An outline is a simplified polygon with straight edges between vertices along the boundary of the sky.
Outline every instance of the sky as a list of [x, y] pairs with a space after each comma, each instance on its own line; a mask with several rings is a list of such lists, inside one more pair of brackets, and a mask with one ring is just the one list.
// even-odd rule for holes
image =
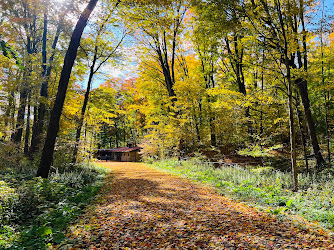
[[[122, 78], [124, 79], [131, 78], [137, 75], [136, 73], [138, 70], [139, 60], [136, 56], [136, 52], [137, 50], [136, 45], [137, 43], [134, 37], [127, 36], [124, 43], [122, 51], [123, 57], [119, 64], [115, 65], [107, 64], [101, 68], [101, 74], [97, 74], [94, 79], [93, 88], [97, 88], [106, 81], [111, 78]], [[334, 0], [319, 0], [319, 4], [317, 8], [321, 8], [322, 3], [324, 3], [324, 10], [329, 22], [330, 20], [330, 16], [334, 17]], [[320, 11], [315, 13], [310, 12], [309, 14], [312, 20], [319, 20], [322, 14]], [[311, 30], [315, 29], [316, 25], [309, 23], [307, 29]], [[85, 89], [87, 82], [87, 78], [79, 84]], [[114, 33], [117, 35], [119, 27], [115, 27]], [[65, 1], [63, 0], [56, 0], [59, 1]], [[84, 31], [87, 32], [87, 30]]]
[[[110, 64], [106, 64], [101, 68], [100, 73], [95, 76], [94, 81], [92, 87], [95, 88], [99, 87], [100, 85], [104, 83], [109, 79], [114, 78], [118, 78], [127, 79], [136, 76], [137, 68], [138, 68], [139, 60], [136, 55], [137, 47], [136, 49], [136, 44], [133, 38], [127, 36], [124, 47], [125, 48], [121, 49], [122, 57], [120, 61], [115, 65]], [[83, 84], [84, 86], [88, 83], [86, 79]]]
[[[135, 54], [137, 48], [135, 39], [131, 36], [127, 35], [123, 41], [122, 48], [117, 50], [117, 52], [121, 52], [122, 56], [120, 60], [115, 64], [108, 63], [104, 64], [98, 72], [94, 76], [93, 81], [92, 88], [98, 88], [99, 86], [112, 78], [121, 78], [125, 79], [130, 78], [135, 76], [137, 71], [138, 59]], [[114, 38], [110, 38], [111, 43], [117, 44], [123, 35], [125, 27], [121, 24], [114, 26], [110, 25], [111, 28], [107, 31], [113, 33]], [[92, 14], [90, 18], [90, 23], [93, 23], [97, 21], [101, 18], [99, 14], [101, 10], [101, 5], [97, 5]], [[92, 32], [92, 28], [89, 23], [85, 28], [83, 36], [87, 36]], [[88, 74], [79, 84], [84, 90], [86, 88], [88, 79]], [[65, 1], [63, 0], [54, 0], [57, 1]]]

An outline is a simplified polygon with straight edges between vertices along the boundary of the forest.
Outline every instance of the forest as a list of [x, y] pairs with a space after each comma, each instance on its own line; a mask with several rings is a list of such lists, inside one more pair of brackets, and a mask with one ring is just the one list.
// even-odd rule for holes
[[100, 190], [108, 173], [105, 169], [89, 162], [96, 161], [96, 150], [125, 147], [130, 143], [140, 146], [142, 161], [159, 169], [212, 185], [234, 197], [258, 205], [264, 210], [274, 215], [297, 214], [309, 221], [316, 221], [327, 230], [333, 230], [334, 222], [333, 183], [334, 119], [334, 63], [333, 2], [329, 0], [137, 0], [133, 1], [123, 0], [0, 0], [0, 248], [31, 246], [36, 249], [61, 243], [66, 239], [67, 225], [75, 220]]

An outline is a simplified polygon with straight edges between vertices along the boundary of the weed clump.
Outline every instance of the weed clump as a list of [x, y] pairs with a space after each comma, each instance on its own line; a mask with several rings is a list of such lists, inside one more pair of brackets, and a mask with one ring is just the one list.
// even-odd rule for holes
[[35, 177], [36, 167], [22, 160], [18, 165], [10, 164], [6, 167], [2, 166], [0, 172], [0, 249], [12, 247], [12, 248], [43, 249], [49, 244], [60, 243], [65, 239], [65, 232], [68, 224], [77, 218], [83, 210], [84, 207], [92, 200], [99, 189], [105, 174], [106, 170], [93, 165], [80, 163], [74, 166], [68, 167], [53, 168], [48, 179], [43, 179], [39, 177]]

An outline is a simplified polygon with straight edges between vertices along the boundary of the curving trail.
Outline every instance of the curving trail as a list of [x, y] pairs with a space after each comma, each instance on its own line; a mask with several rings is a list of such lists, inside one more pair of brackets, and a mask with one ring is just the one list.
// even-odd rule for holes
[[76, 241], [74, 249], [334, 249], [334, 240], [321, 230], [301, 229], [288, 222], [279, 221], [269, 215], [259, 212], [252, 208], [220, 195], [213, 190], [180, 178], [154, 170], [140, 163], [128, 163], [104, 162], [100, 164], [114, 171], [109, 175], [99, 196], [95, 203], [72, 229], [69, 236]]

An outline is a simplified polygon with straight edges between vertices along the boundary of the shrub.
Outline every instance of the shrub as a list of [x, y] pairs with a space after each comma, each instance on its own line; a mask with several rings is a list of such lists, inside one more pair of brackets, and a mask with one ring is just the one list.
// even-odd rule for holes
[[140, 153], [142, 157], [143, 161], [148, 162], [154, 162], [152, 161], [158, 159], [159, 153], [156, 146], [151, 144], [151, 142], [147, 140], [147, 141], [142, 142], [139, 146], [142, 148], [140, 152]]
[[11, 142], [0, 142], [0, 160], [1, 158], [0, 165], [0, 170], [8, 169], [9, 168], [13, 168], [17, 169], [22, 167], [22, 162], [24, 161], [24, 157], [22, 155], [20, 148], [15, 144]]
[[5, 181], [0, 181], [0, 225], [7, 225], [12, 217], [13, 217], [14, 211], [14, 203], [18, 196], [14, 188], [9, 187], [8, 183], [4, 182]]
[[0, 173], [5, 181], [0, 181], [0, 248], [10, 247], [22, 249], [24, 248], [37, 249], [42, 249], [48, 242], [58, 243], [64, 239], [64, 235], [67, 225], [75, 219], [82, 211], [84, 207], [94, 196], [98, 190], [105, 173], [105, 169], [86, 164], [78, 164], [69, 168], [63, 166], [59, 169], [52, 169], [49, 178], [45, 179], [34, 177], [36, 169], [32, 169], [30, 165], [26, 165], [26, 171], [23, 173], [15, 169], [6, 168]]

